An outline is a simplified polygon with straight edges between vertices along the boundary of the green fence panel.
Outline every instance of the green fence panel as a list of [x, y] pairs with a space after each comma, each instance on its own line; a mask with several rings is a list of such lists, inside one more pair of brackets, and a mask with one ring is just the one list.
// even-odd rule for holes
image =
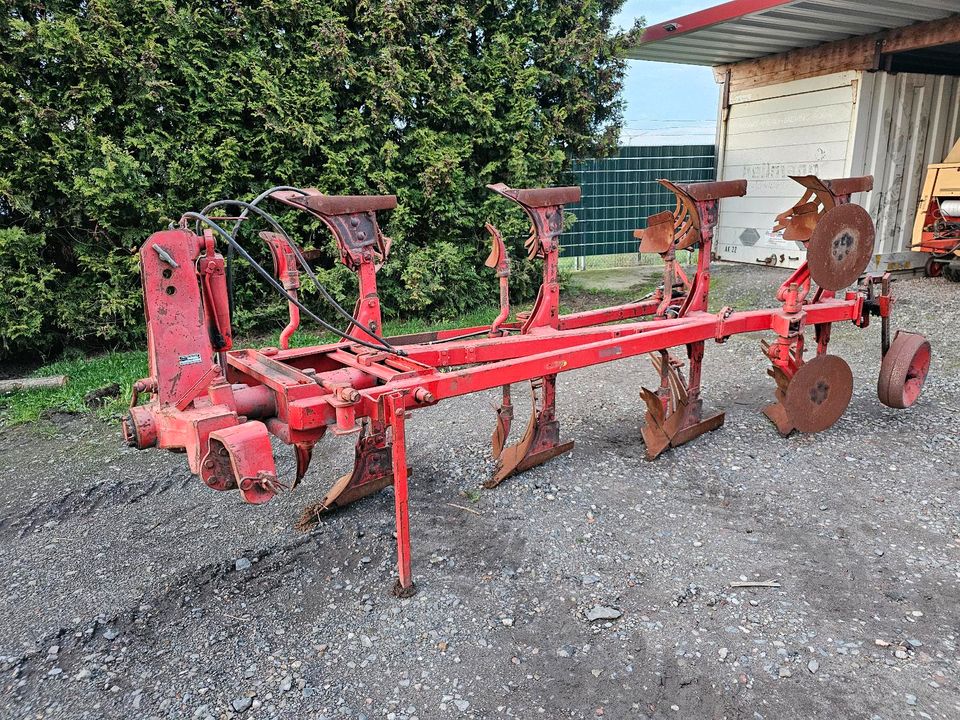
[[615, 155], [607, 158], [575, 160], [572, 168], [573, 182], [581, 187], [582, 198], [579, 204], [569, 206], [565, 209], [576, 216], [576, 223], [561, 236], [562, 255], [566, 257], [601, 255], [636, 252], [637, 243], [632, 234], [635, 229], [645, 227], [647, 217], [663, 210], [674, 208], [673, 195], [656, 182], [660, 177], [679, 182], [700, 182], [714, 180], [715, 145], [678, 145], [674, 146], [652, 146], [620, 147]]

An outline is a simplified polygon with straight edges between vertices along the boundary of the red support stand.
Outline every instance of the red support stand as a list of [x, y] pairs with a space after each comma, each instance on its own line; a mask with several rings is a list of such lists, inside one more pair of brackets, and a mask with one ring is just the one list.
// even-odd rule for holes
[[398, 565], [398, 579], [393, 593], [399, 597], [410, 597], [417, 591], [412, 579], [408, 507], [408, 470], [406, 462], [405, 431], [405, 394], [395, 393], [385, 397], [385, 408], [392, 435], [391, 442], [394, 477], [395, 512]]

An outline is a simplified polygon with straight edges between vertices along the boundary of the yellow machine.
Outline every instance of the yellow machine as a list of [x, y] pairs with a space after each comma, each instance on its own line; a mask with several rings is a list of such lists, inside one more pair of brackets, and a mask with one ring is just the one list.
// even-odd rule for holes
[[960, 139], [941, 164], [929, 164], [915, 220], [912, 242], [912, 250], [931, 254], [925, 265], [926, 276], [931, 277], [943, 275], [953, 282], [960, 282]]

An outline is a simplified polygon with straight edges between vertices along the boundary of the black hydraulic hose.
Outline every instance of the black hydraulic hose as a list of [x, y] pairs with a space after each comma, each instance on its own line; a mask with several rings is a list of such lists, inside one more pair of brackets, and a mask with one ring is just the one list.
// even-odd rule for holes
[[[342, 307], [319, 280], [300, 250], [273, 216], [252, 203], [230, 199], [215, 202], [207, 205], [201, 213], [205, 215], [214, 208], [226, 205], [234, 205], [244, 208], [244, 213], [253, 212], [263, 219], [286, 241], [293, 251], [298, 262], [304, 269], [325, 300], [343, 317], [353, 326], [359, 329], [376, 342], [381, 343], [386, 350], [393, 347], [390, 343], [360, 323], [356, 321], [354, 317]], [[238, 232], [238, 227], [233, 234], [234, 240]]]
[[[277, 221], [263, 211], [256, 208], [259, 203], [279, 191], [292, 191], [304, 196], [308, 194], [303, 189], [291, 186], [277, 185], [262, 192], [247, 204], [241, 201], [231, 201], [244, 208], [235, 225], [233, 236], [235, 239], [240, 225], [250, 211], [256, 212], [273, 224], [276, 229], [287, 241], [293, 250], [298, 261], [307, 273], [311, 280], [329, 304], [333, 305], [339, 314], [370, 337], [382, 343], [388, 348], [393, 346], [365, 327], [356, 322], [352, 315], [343, 308], [319, 281], [311, 267], [297, 245], [287, 235]], [[227, 267], [228, 295], [231, 316], [233, 312], [233, 281], [232, 264], [233, 246], [228, 246]], [[210, 208], [226, 203], [226, 201], [220, 201], [205, 207], [201, 214], [206, 214]]]
[[[231, 318], [233, 316], [235, 307], [234, 296], [234, 276], [233, 267], [235, 250], [232, 245], [228, 245], [226, 261], [226, 275], [228, 295], [228, 307]], [[251, 201], [250, 205], [255, 206], [264, 199], [277, 191], [293, 191], [305, 195], [306, 193], [302, 189], [290, 186], [274, 186], [263, 192]], [[247, 210], [243, 211], [235, 223], [233, 237], [235, 238], [239, 230], [241, 223], [246, 218]], [[209, 205], [200, 212], [205, 215], [212, 206]]]
[[289, 294], [286, 290], [275, 278], [250, 256], [242, 246], [224, 229], [208, 217], [200, 213], [192, 212], [187, 212], [182, 215], [182, 219], [194, 219], [207, 225], [221, 236], [245, 260], [285, 299], [296, 306], [309, 317], [330, 332], [345, 340], [374, 350], [387, 352], [401, 356], [407, 355], [402, 349], [377, 345], [348, 335], [321, 318], [296, 298]]

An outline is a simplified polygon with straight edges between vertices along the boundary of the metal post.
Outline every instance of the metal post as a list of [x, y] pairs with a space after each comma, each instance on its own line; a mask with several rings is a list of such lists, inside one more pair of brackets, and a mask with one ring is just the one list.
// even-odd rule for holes
[[394, 482], [395, 509], [398, 563], [398, 579], [393, 592], [399, 597], [410, 597], [417, 591], [412, 580], [408, 506], [408, 471], [406, 459], [405, 436], [405, 410], [404, 393], [393, 393], [386, 397], [386, 410], [392, 431], [391, 445]]

